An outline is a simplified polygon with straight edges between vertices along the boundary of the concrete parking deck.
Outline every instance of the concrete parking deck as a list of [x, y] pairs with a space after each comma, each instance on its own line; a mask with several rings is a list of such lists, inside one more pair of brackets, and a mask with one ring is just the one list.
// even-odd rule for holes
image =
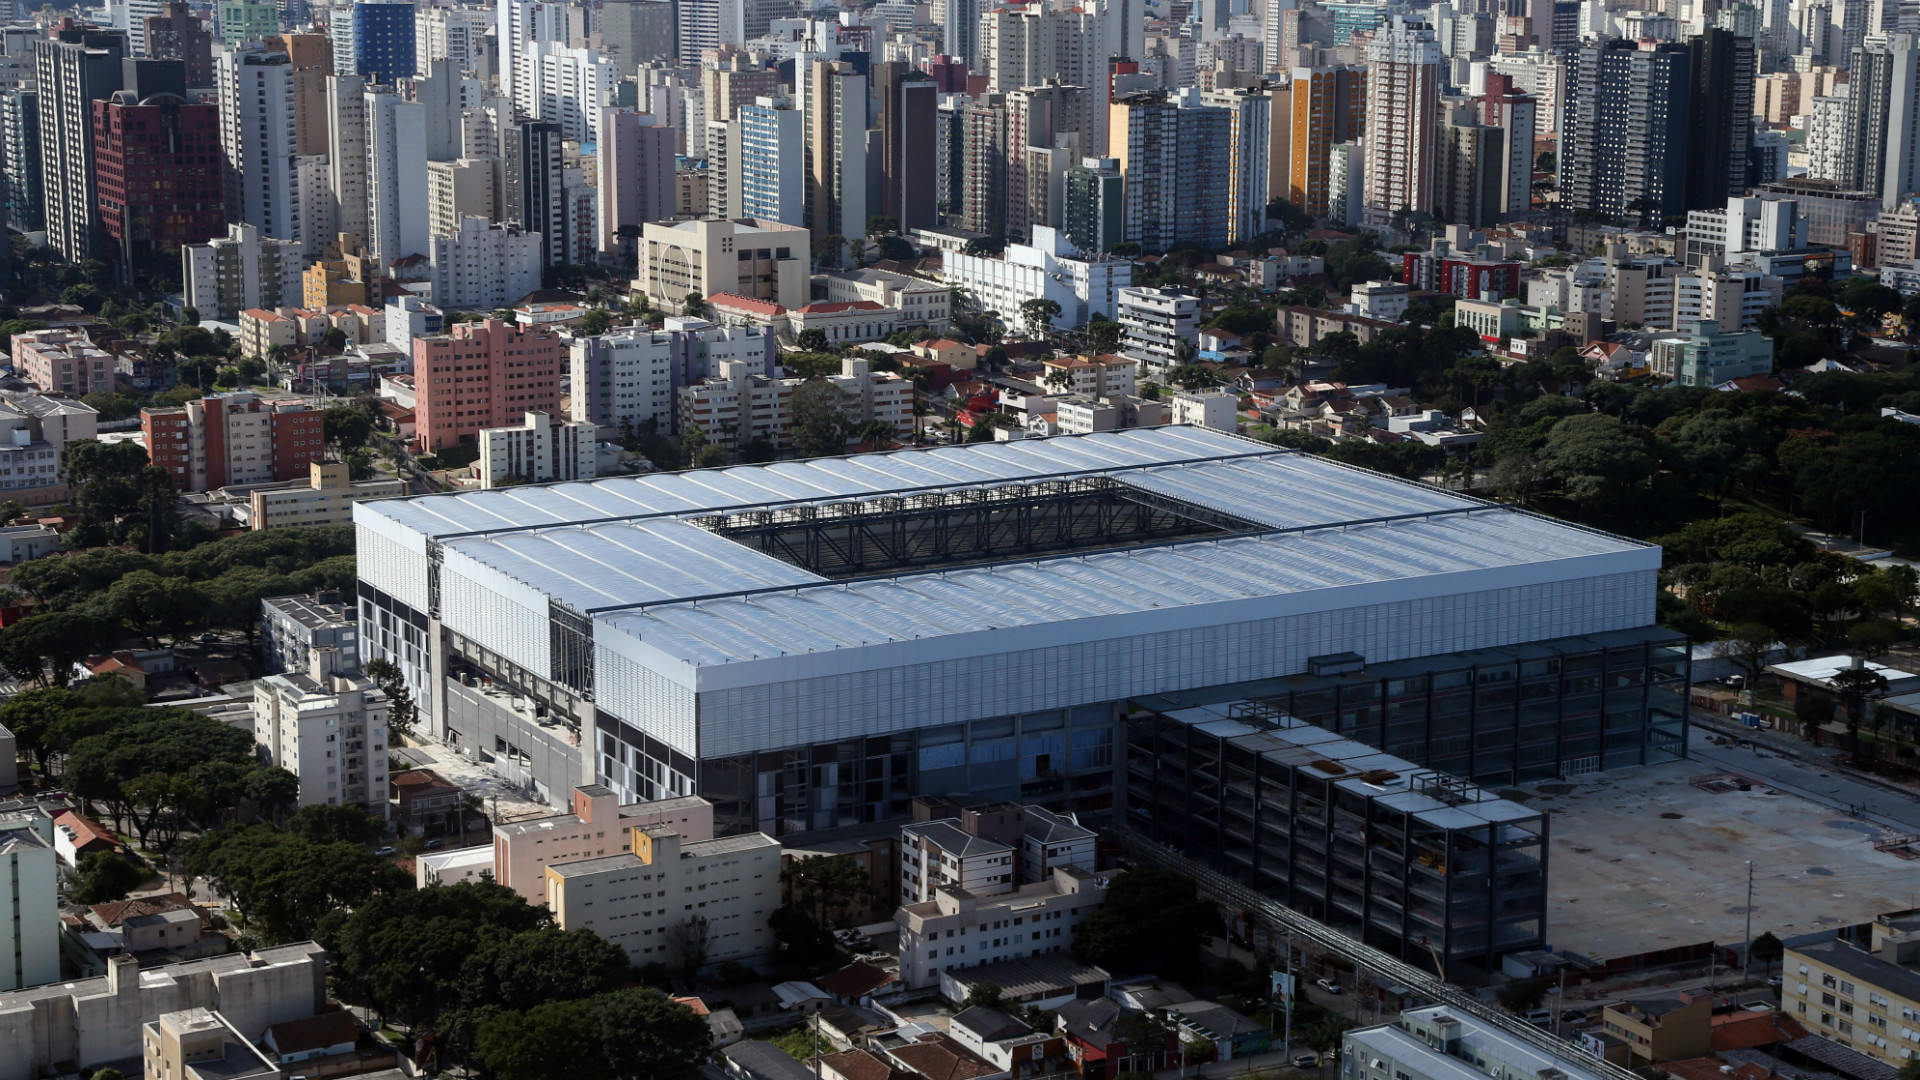
[[[1752, 933], [1771, 930], [1782, 938], [1867, 920], [1877, 912], [1912, 907], [1920, 893], [1920, 871], [1913, 862], [1873, 846], [1904, 832], [1894, 826], [1920, 814], [1915, 801], [1877, 790], [1865, 819], [1848, 812], [1848, 793], [1835, 788], [1836, 779], [1815, 765], [1708, 745], [1696, 731], [1700, 759], [1522, 787], [1502, 794], [1525, 796], [1526, 805], [1552, 811], [1547, 936], [1552, 947], [1604, 958], [1702, 942], [1738, 943], [1746, 928], [1747, 860], [1754, 862]], [[1741, 773], [1762, 781], [1743, 791], [1726, 784], [1695, 785], [1695, 779]]]

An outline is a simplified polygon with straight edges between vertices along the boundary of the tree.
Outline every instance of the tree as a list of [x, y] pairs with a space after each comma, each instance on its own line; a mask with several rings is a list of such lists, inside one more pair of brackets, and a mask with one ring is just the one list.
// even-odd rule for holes
[[691, 1080], [712, 1051], [712, 1034], [706, 1022], [688, 1007], [651, 988], [622, 989], [594, 997], [588, 1006], [597, 1028], [598, 1042], [611, 1074], [622, 1080]]
[[458, 985], [460, 1002], [469, 1007], [492, 1005], [508, 1009], [528, 1009], [547, 1001], [585, 998], [617, 988], [627, 979], [631, 965], [624, 949], [585, 929], [563, 930], [552, 927], [542, 927], [509, 936], [494, 935], [484, 939], [479, 949], [461, 965]]
[[129, 893], [143, 885], [151, 874], [126, 857], [113, 852], [93, 852], [82, 856], [67, 892], [68, 899], [76, 903], [88, 905], [107, 903], [125, 899]]
[[682, 307], [682, 314], [689, 317], [697, 317], [704, 318], [707, 312], [707, 300], [699, 291], [691, 291], [683, 298]]
[[348, 343], [345, 331], [338, 327], [334, 327], [327, 330], [323, 338], [323, 347], [327, 352], [337, 353], [343, 350]]
[[1865, 659], [1873, 660], [1887, 654], [1902, 635], [1898, 626], [1887, 620], [1876, 618], [1866, 618], [1849, 627], [1847, 636], [1852, 649]]
[[1178, 1039], [1178, 1028], [1157, 1010], [1125, 1011], [1114, 1023], [1113, 1034], [1125, 1047], [1128, 1055], [1147, 1067], [1136, 1071], [1150, 1074], [1154, 1062], [1160, 1059]]
[[1759, 678], [1778, 643], [1777, 636], [1771, 628], [1759, 623], [1745, 622], [1734, 626], [1727, 638], [1714, 644], [1713, 652], [1716, 657], [1728, 659], [1745, 672], [1749, 687]]
[[1764, 931], [1750, 943], [1748, 954], [1750, 960], [1760, 960], [1765, 966], [1765, 972], [1770, 975], [1772, 965], [1784, 956], [1784, 946], [1780, 939], [1770, 931]]
[[1844, 669], [1833, 676], [1828, 682], [1839, 697], [1846, 712], [1846, 722], [1850, 733], [1857, 734], [1866, 704], [1885, 696], [1889, 688], [1888, 679], [1878, 671], [1864, 667]]
[[389, 660], [377, 658], [363, 665], [363, 670], [389, 700], [387, 724], [389, 730], [402, 736], [410, 735], [418, 713], [401, 670]]
[[830, 341], [825, 331], [815, 327], [803, 331], [796, 337], [796, 343], [804, 350], [815, 353], [825, 352], [830, 346]]
[[868, 871], [849, 856], [809, 855], [789, 861], [782, 866], [780, 877], [784, 892], [791, 897], [793, 906], [818, 926], [829, 930], [847, 928], [878, 896]]
[[1554, 424], [1538, 457], [1543, 474], [1559, 482], [1569, 499], [1585, 505], [1618, 504], [1629, 489], [1646, 481], [1658, 465], [1642, 429], [1632, 427], [1616, 418], [1597, 413], [1567, 417]]
[[582, 318], [579, 324], [580, 333], [587, 336], [596, 336], [606, 333], [614, 324], [614, 314], [603, 308], [596, 307], [588, 310]]
[[1097, 353], [1109, 353], [1118, 347], [1122, 338], [1124, 329], [1122, 324], [1099, 313], [1095, 313], [1087, 323], [1086, 330], [1089, 346]]
[[796, 449], [802, 457], [838, 455], [845, 452], [848, 433], [848, 423], [841, 409], [840, 393], [836, 385], [820, 377], [807, 380], [795, 389], [791, 400], [792, 420], [789, 433]]
[[1118, 972], [1150, 971], [1176, 977], [1192, 968], [1206, 943], [1224, 931], [1217, 907], [1199, 897], [1194, 881], [1170, 870], [1138, 869], [1116, 877], [1109, 888], [1106, 902], [1077, 927], [1073, 942], [1074, 958]]
[[999, 985], [989, 980], [984, 980], [973, 985], [960, 1006], [961, 1010], [978, 1007], [1002, 1010], [1007, 1006], [1003, 991]]
[[1027, 329], [1029, 336], [1037, 340], [1045, 340], [1051, 335], [1052, 321], [1062, 313], [1062, 307], [1058, 302], [1046, 297], [1037, 297], [1023, 302], [1020, 306], [1020, 316]]
[[713, 940], [712, 928], [707, 917], [694, 914], [668, 927], [665, 933], [666, 946], [673, 961], [673, 966], [683, 978], [691, 981], [706, 964]]

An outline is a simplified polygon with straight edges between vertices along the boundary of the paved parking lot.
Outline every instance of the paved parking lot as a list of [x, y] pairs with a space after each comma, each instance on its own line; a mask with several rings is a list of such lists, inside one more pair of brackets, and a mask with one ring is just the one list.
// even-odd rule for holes
[[[1873, 842], [1911, 831], [1903, 826], [1920, 818], [1915, 800], [1875, 788], [1870, 792], [1811, 763], [1710, 745], [1696, 732], [1698, 759], [1519, 788], [1527, 804], [1552, 811], [1547, 939], [1555, 947], [1604, 958], [1707, 941], [1739, 942], [1746, 927], [1748, 860], [1753, 861], [1753, 933], [1770, 930], [1783, 937], [1864, 921], [1877, 912], [1913, 907], [1920, 896], [1920, 862], [1875, 850]], [[1731, 772], [1763, 780], [1746, 790], [1704, 791], [1693, 779]], [[1872, 810], [1848, 811], [1869, 798]]]

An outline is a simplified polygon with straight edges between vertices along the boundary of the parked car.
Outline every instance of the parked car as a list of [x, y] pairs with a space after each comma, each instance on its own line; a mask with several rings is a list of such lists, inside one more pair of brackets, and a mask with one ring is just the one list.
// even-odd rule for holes
[[1311, 1052], [1305, 1052], [1294, 1055], [1292, 1059], [1292, 1065], [1298, 1068], [1312, 1068], [1319, 1064], [1318, 1054]]
[[437, 851], [445, 848], [446, 844], [444, 839], [436, 838], [425, 841], [424, 850], [431, 851]]
[[1524, 1014], [1524, 1018], [1527, 1023], [1543, 1028], [1551, 1026], [1555, 1017], [1550, 1009], [1533, 1009]]
[[1561, 1012], [1560, 1017], [1561, 1020], [1569, 1023], [1577, 1023], [1586, 1020], [1586, 1014], [1579, 1010], [1569, 1009]]
[[1338, 994], [1343, 992], [1340, 983], [1333, 979], [1329, 978], [1322, 978], [1317, 980], [1315, 985], [1330, 994]]
[[379, 857], [390, 857], [397, 854], [397, 848], [390, 846], [383, 846], [376, 850], [375, 854]]

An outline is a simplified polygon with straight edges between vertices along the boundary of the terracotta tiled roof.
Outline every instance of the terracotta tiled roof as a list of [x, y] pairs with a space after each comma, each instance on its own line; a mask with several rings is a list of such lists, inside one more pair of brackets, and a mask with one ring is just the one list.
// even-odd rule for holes
[[708, 298], [708, 303], [714, 307], [756, 314], [768, 318], [784, 315], [787, 311], [781, 304], [732, 293], [716, 293]]
[[898, 1061], [930, 1080], [971, 1080], [1001, 1071], [966, 1050], [956, 1041], [944, 1034], [935, 1033], [923, 1036], [917, 1042], [891, 1049], [890, 1054]]
[[306, 1018], [270, 1025], [268, 1031], [279, 1054], [284, 1055], [311, 1051], [341, 1044], [357, 1043], [357, 1031], [351, 1015], [343, 1011], [330, 1011]]
[[1794, 1019], [1773, 1012], [1750, 1011], [1725, 1014], [1711, 1019], [1711, 1042], [1715, 1052], [1746, 1049], [1791, 1041], [1805, 1036], [1810, 1032]]
[[857, 961], [814, 981], [816, 986], [837, 997], [855, 999], [863, 997], [894, 980], [895, 976], [871, 964]]

